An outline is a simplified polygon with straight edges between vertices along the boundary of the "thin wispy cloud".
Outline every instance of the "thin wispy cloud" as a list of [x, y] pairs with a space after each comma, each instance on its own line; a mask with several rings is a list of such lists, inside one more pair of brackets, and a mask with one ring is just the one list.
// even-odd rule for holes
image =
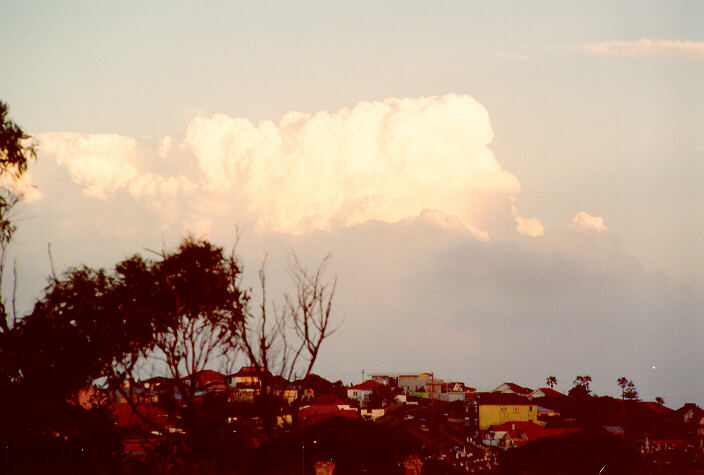
[[641, 39], [636, 41], [620, 41], [614, 40], [595, 43], [585, 43], [580, 46], [580, 50], [586, 54], [594, 56], [612, 56], [638, 58], [643, 57], [682, 57], [700, 59], [704, 59], [704, 41], [655, 40], [645, 39]]

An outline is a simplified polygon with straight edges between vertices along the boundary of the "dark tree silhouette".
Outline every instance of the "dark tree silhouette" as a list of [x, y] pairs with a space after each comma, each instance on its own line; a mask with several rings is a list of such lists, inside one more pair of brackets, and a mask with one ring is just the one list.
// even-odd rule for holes
[[0, 174], [9, 173], [17, 177], [21, 176], [25, 172], [30, 161], [36, 157], [36, 150], [34, 144], [30, 141], [31, 137], [27, 134], [13, 121], [8, 118], [9, 108], [6, 103], [0, 101]]
[[626, 377], [622, 377], [618, 378], [617, 383], [621, 390], [622, 394], [622, 399], [625, 399], [625, 391], [629, 381]]
[[[36, 150], [30, 136], [23, 131], [15, 122], [8, 118], [9, 109], [6, 103], [0, 101], [0, 177], [9, 177], [10, 181], [21, 177], [32, 160], [36, 158]], [[6, 253], [16, 228], [11, 218], [11, 212], [21, 198], [4, 185], [0, 185], [0, 292], [4, 281]], [[10, 322], [4, 299], [0, 303], [0, 332], [8, 332], [16, 320], [14, 304]]]
[[557, 378], [554, 376], [550, 376], [546, 378], [546, 385], [552, 389], [554, 389], [554, 387], [557, 383]]
[[623, 394], [624, 399], [631, 400], [637, 400], [638, 398], [638, 393], [634, 383], [633, 382], [629, 380], [626, 386], [625, 390]]
[[547, 437], [527, 444], [519, 448], [509, 450], [502, 454], [499, 473], [508, 474], [595, 474], [599, 473], [622, 474], [643, 473], [644, 463], [637, 450], [624, 440], [610, 434], [595, 432], [584, 432], [556, 437]]
[[[14, 303], [14, 286], [9, 311], [5, 299], [0, 300], [0, 412], [2, 419], [0, 426], [0, 466], [4, 473], [115, 473], [120, 467], [120, 436], [113, 429], [111, 416], [103, 405], [88, 410], [67, 400], [68, 388], [90, 379], [84, 376], [77, 378], [74, 371], [67, 371], [60, 357], [76, 349], [72, 347], [75, 341], [65, 327], [49, 321], [47, 325], [34, 326], [34, 322], [17, 319]], [[36, 158], [36, 150], [30, 136], [8, 117], [8, 106], [0, 100], [0, 229], [0, 292], [5, 280], [7, 251], [16, 228], [12, 218], [12, 211], [21, 198], [11, 187], [12, 181], [21, 178], [31, 161]], [[54, 344], [49, 347], [35, 346], [36, 337], [45, 342], [55, 342], [61, 339], [61, 345]], [[79, 360], [77, 372], [86, 371], [90, 364]]]
[[[284, 380], [289, 381], [298, 377], [304, 380], [309, 377], [317, 359], [322, 343], [337, 329], [331, 327], [333, 322], [332, 305], [336, 287], [336, 278], [328, 282], [325, 277], [327, 258], [311, 273], [294, 254], [290, 255], [288, 270], [293, 283], [293, 293], [285, 295], [283, 306], [272, 309], [267, 297], [266, 278], [263, 265], [259, 272], [261, 295], [261, 300], [257, 310], [248, 312], [247, 318], [241, 321], [233, 335], [232, 348], [242, 348], [263, 384], [258, 403], [261, 409], [265, 430], [271, 434], [275, 418], [277, 382]], [[299, 406], [296, 400], [293, 407]]]
[[568, 395], [571, 396], [585, 397], [590, 395], [591, 391], [590, 388], [590, 384], [592, 380], [591, 376], [585, 375], [578, 375], [573, 382], [573, 387], [569, 390]]

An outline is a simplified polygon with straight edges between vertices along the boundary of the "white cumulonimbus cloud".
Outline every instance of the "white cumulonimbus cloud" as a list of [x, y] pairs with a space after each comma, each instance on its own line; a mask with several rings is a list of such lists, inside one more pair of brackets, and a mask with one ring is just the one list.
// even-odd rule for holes
[[134, 163], [137, 144], [135, 139], [112, 134], [83, 134], [71, 132], [56, 132], [38, 134], [40, 151], [42, 155], [54, 156], [58, 164], [67, 167], [75, 183], [85, 186], [84, 194], [94, 198], [106, 199], [107, 195], [126, 185], [138, 177], [138, 170]]
[[[480, 240], [489, 239], [479, 219], [505, 202], [521, 234], [542, 236], [542, 226], [536, 218], [522, 218], [512, 204], [520, 193], [520, 184], [515, 175], [502, 169], [489, 146], [493, 134], [487, 110], [470, 96], [449, 94], [441, 97], [408, 98], [359, 103], [334, 113], [286, 113], [278, 123], [264, 121], [256, 125], [246, 119], [219, 115], [194, 117], [177, 147], [170, 136], [163, 138], [154, 154], [162, 160], [151, 166], [134, 139], [113, 135], [86, 135], [70, 133], [40, 133], [41, 153], [55, 156], [58, 163], [68, 168], [74, 181], [85, 187], [84, 194], [103, 199], [122, 188], [159, 210], [166, 209], [169, 219], [186, 221], [221, 216], [250, 219], [262, 230], [292, 233], [354, 225], [371, 219], [392, 222], [419, 215], [425, 210], [437, 210], [442, 214], [455, 217]], [[184, 206], [172, 205], [178, 199]], [[194, 216], [177, 216], [188, 212]]]
[[704, 59], [704, 41], [649, 40], [648, 38], [635, 41], [609, 41], [583, 44], [580, 49], [587, 54], [597, 56], [645, 57], [654, 57], [658, 56], [673, 57], [689, 57], [693, 58]]
[[592, 216], [585, 212], [581, 211], [574, 216], [572, 222], [578, 229], [587, 231], [591, 231], [599, 233], [607, 232], [607, 228], [604, 223], [604, 218], [597, 216]]

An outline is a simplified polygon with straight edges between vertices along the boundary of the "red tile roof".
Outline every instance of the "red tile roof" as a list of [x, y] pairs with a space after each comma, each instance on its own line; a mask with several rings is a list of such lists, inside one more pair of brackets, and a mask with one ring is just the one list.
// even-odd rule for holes
[[382, 384], [374, 380], [367, 380], [360, 384], [353, 386], [349, 387], [349, 389], [358, 390], [373, 390], [377, 389], [382, 386]]
[[343, 401], [337, 396], [333, 394], [326, 394], [316, 397], [311, 403], [311, 405], [320, 406], [333, 405], [335, 406], [348, 404]]
[[198, 386], [206, 386], [212, 384], [219, 383], [223, 383], [225, 379], [225, 375], [216, 371], [207, 369], [194, 373]]

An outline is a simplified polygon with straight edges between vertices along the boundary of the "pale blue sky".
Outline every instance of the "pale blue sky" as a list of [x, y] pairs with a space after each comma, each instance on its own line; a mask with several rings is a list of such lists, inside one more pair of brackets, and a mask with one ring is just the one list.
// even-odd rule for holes
[[[32, 134], [61, 131], [114, 134], [138, 139], [144, 163], [155, 163], [159, 141], [168, 134], [178, 143], [194, 117], [220, 113], [253, 121], [278, 120], [289, 111], [334, 113], [363, 101], [458, 94], [471, 96], [486, 108], [495, 135], [490, 147], [502, 169], [516, 176], [522, 188], [514, 201], [522, 216], [539, 218], [546, 235], [516, 253], [541, 256], [586, 253], [562, 234], [578, 211], [602, 217], [620, 257], [641, 264], [642, 281], [661, 271], [670, 284], [689, 286], [697, 297], [677, 297], [684, 307], [671, 310], [688, 321], [693, 346], [704, 347], [700, 293], [704, 281], [704, 3], [691, 1], [479, 2], [27, 2], [0, 3], [0, 27], [4, 45], [0, 50], [0, 98], [10, 104], [11, 116]], [[177, 230], [156, 224], [143, 203], [119, 210], [119, 191], [103, 204], [80, 193], [82, 183], [41, 150], [33, 177], [44, 197], [27, 208], [26, 254], [32, 255], [49, 240], [62, 250], [62, 262], [107, 265], [141, 246], [178, 239]], [[589, 54], [584, 45], [614, 41], [635, 42], [646, 39], [656, 43], [633, 55]], [[62, 220], [68, 209], [83, 210], [82, 223], [92, 222], [97, 235], [83, 234], [90, 245], [63, 234]], [[122, 239], [97, 217], [100, 213], [142, 226], [138, 234]], [[39, 260], [28, 269], [27, 293], [37, 296], [45, 271]], [[633, 290], [629, 297], [617, 296], [613, 308], [642, 308], [645, 297]], [[492, 239], [522, 247], [522, 241], [494, 222]], [[677, 399], [694, 399], [702, 385], [679, 390]], [[339, 371], [346, 358], [331, 354], [329, 372]], [[448, 376], [464, 376], [460, 365], [448, 365]], [[342, 230], [339, 242], [349, 242], [351, 230]], [[355, 247], [338, 246], [343, 257]], [[359, 311], [350, 301], [345, 308], [352, 314]], [[391, 305], [383, 318], [401, 310]], [[680, 42], [658, 49], [662, 41]], [[565, 380], [574, 371], [565, 365]], [[299, 244], [305, 249], [316, 239]]]

